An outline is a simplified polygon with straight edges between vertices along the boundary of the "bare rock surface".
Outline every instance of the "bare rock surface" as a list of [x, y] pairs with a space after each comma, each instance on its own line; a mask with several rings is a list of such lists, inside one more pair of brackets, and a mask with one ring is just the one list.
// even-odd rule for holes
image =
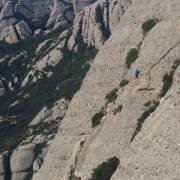
[[69, 48], [73, 50], [74, 46], [78, 43], [78, 37], [82, 37], [83, 41], [90, 46], [95, 46], [98, 48], [105, 42], [111, 33], [114, 29], [119, 23], [121, 18], [127, 9], [131, 4], [131, 1], [127, 0], [123, 1], [119, 0], [113, 1], [103, 0], [99, 0], [94, 3], [84, 8], [84, 10], [80, 12], [76, 16], [74, 21], [73, 32], [73, 33], [69, 41]]
[[[125, 13], [116, 29], [113, 32], [110, 38], [101, 48], [93, 64], [82, 85], [80, 90], [74, 97], [56, 136], [52, 143], [41, 169], [33, 178], [35, 180], [54, 179], [52, 180], [67, 179], [72, 174], [83, 179], [89, 179], [94, 168], [111, 157], [116, 156], [120, 159], [121, 163], [111, 179], [115, 180], [144, 179], [150, 180], [169, 179], [178, 179], [180, 166], [179, 155], [179, 111], [179, 74], [180, 70], [178, 67], [173, 78], [173, 83], [165, 97], [159, 95], [163, 90], [164, 83], [163, 78], [166, 73], [171, 73], [173, 65], [180, 56], [180, 33], [179, 28], [180, 18], [180, 2], [177, 0], [135, 0]], [[94, 114], [100, 111], [102, 107], [106, 108], [107, 114], [103, 117], [99, 126], [93, 129], [91, 120]], [[128, 53], [132, 48], [136, 48], [139, 52], [138, 57], [128, 70], [127, 68], [126, 59]], [[139, 120], [145, 112], [149, 111], [149, 107], [145, 105], [148, 102], [159, 102], [155, 108], [144, 120], [138, 132], [136, 132]], [[109, 103], [106, 107], [105, 95], [115, 88], [118, 88], [117, 97], [114, 104]], [[145, 34], [142, 29], [142, 24], [151, 19], [158, 19], [159, 21], [156, 25]], [[141, 73], [139, 79], [134, 79], [132, 71], [137, 67]], [[124, 79], [129, 79], [129, 84], [122, 89], [118, 85]], [[111, 109], [118, 107], [119, 105], [123, 106], [121, 113], [114, 114]], [[83, 17], [84, 10], [79, 16]], [[135, 132], [136, 136], [132, 139]]]

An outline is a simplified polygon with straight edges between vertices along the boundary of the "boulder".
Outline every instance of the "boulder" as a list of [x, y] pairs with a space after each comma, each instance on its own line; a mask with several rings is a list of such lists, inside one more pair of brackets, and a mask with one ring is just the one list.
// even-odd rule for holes
[[[14, 175], [15, 173], [15, 178], [18, 172], [20, 174], [17, 176], [22, 176], [22, 177], [26, 176], [26, 173], [24, 175], [24, 173], [21, 174], [21, 172], [30, 172], [32, 171], [33, 162], [35, 157], [35, 144], [27, 144], [29, 145], [24, 145], [15, 150], [12, 155], [11, 158], [10, 162], [11, 166], [11, 170]], [[30, 173], [27, 173], [28, 174]]]
[[57, 101], [54, 105], [52, 109], [52, 115], [54, 120], [58, 119], [62, 119], [65, 115], [66, 111], [68, 107], [69, 101], [64, 99], [60, 99], [62, 100]]
[[1, 39], [6, 41], [7, 42], [11, 44], [16, 43], [19, 41], [18, 36], [18, 35], [14, 26], [12, 25], [5, 27], [2, 32], [1, 37]]
[[44, 31], [41, 29], [36, 29], [34, 32], [34, 36], [42, 35]]
[[15, 25], [18, 35], [20, 38], [20, 39], [24, 40], [25, 39], [32, 34], [32, 32], [30, 28], [27, 23], [23, 20], [21, 21]]
[[40, 170], [38, 169], [40, 169], [43, 162], [44, 161], [40, 158], [38, 158], [34, 161], [33, 166], [33, 171], [36, 172]]

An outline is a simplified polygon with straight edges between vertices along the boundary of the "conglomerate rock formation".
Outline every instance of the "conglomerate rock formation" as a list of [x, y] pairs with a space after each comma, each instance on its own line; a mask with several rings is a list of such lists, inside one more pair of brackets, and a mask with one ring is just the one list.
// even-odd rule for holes
[[[180, 115], [178, 111], [179, 107], [179, 73], [180, 45], [179, 16], [180, 2], [176, 0], [135, 0], [126, 12], [110, 38], [100, 49], [81, 87], [72, 100], [70, 106], [55, 138], [52, 143], [41, 170], [32, 178], [36, 180], [47, 179], [73, 179], [72, 177], [83, 179], [90, 179], [93, 174], [93, 170], [108, 159], [117, 156], [121, 163], [110, 179], [123, 180], [137, 179], [156, 180], [162, 179], [166, 180], [173, 179], [178, 179], [180, 176], [179, 170], [180, 166], [179, 151], [179, 119]], [[134, 79], [132, 71], [136, 68], [140, 69], [140, 74], [139, 79]], [[129, 58], [130, 54], [133, 58], [133, 50], [138, 53], [137, 59]], [[99, 112], [104, 115], [100, 116], [93, 116]], [[118, 111], [113, 111], [120, 106], [123, 108]], [[127, 62], [133, 59], [129, 67]], [[92, 124], [92, 120], [97, 121], [95, 125]], [[126, 79], [127, 83], [123, 85]], [[100, 179], [104, 179], [103, 175]]]
[[[179, 111], [180, 101], [179, 97], [180, 59], [180, 0], [106, 0], [89, 1], [79, 0], [70, 1], [54, 0], [0, 0], [0, 134], [0, 179], [5, 180], [125, 180], [178, 180], [180, 176], [179, 139], [180, 115]], [[139, 77], [133, 76], [137, 70], [140, 72]]]

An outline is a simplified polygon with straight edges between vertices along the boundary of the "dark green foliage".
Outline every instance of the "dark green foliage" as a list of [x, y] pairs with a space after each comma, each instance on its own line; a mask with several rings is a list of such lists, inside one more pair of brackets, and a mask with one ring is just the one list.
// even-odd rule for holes
[[152, 102], [150, 101], [149, 101], [145, 103], [144, 106], [149, 107], [150, 106]]
[[138, 58], [139, 54], [138, 50], [135, 48], [131, 49], [130, 50], [127, 54], [126, 60], [126, 64], [128, 69], [131, 67], [132, 63], [134, 63], [137, 58]]
[[122, 110], [123, 106], [121, 105], [119, 105], [116, 110], [117, 113], [120, 113]]
[[120, 83], [121, 84], [118, 86], [123, 87], [127, 85], [128, 85], [129, 81], [127, 79], [123, 79]]
[[143, 32], [145, 33], [151, 30], [159, 21], [158, 19], [149, 19], [149, 20], [143, 23], [142, 26]]
[[170, 73], [169, 75], [166, 71], [166, 73], [163, 78], [163, 84], [164, 82], [163, 87], [159, 95], [160, 97], [164, 97], [169, 89], [170, 89], [171, 86], [173, 81], [173, 75]]
[[114, 156], [114, 157], [111, 158], [101, 164], [96, 167], [98, 168], [93, 169], [93, 173], [91, 175], [93, 176], [88, 180], [110, 180], [110, 178], [111, 178], [113, 174], [116, 170], [120, 163], [120, 162], [119, 158], [118, 158]]
[[159, 97], [164, 97], [168, 91], [171, 87], [173, 82], [173, 77], [175, 72], [177, 68], [180, 64], [180, 60], [176, 60], [171, 68], [170, 72], [168, 74], [167, 71], [163, 78], [163, 86], [161, 91], [159, 95]]
[[94, 115], [92, 118], [92, 128], [93, 128], [101, 124], [101, 120], [105, 115], [103, 111], [101, 109], [101, 111], [95, 114]]
[[132, 142], [138, 133], [141, 131], [142, 125], [149, 116], [149, 115], [155, 111], [159, 105], [159, 101], [152, 101], [154, 102], [150, 102], [144, 103], [147, 105], [145, 106], [150, 105], [146, 111], [144, 111], [140, 118], [137, 120], [137, 127], [136, 127], [135, 131], [132, 136], [131, 141]]
[[117, 94], [118, 88], [113, 89], [110, 93], [107, 94], [105, 98], [106, 98], [107, 102], [110, 103], [115, 101], [117, 97]]

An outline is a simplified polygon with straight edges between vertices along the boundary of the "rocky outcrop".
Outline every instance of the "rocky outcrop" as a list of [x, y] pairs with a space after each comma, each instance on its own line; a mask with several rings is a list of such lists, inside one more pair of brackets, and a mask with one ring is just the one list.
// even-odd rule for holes
[[27, 37], [29, 37], [32, 33], [32, 32], [27, 23], [23, 20], [21, 21], [15, 25], [15, 27], [19, 37], [20, 37], [21, 40], [27, 39]]
[[99, 0], [93, 4], [86, 7], [83, 11], [78, 14], [77, 15], [74, 21], [73, 32], [73, 33], [69, 41], [69, 48], [72, 49], [75, 47], [78, 42], [78, 39], [82, 37], [83, 41], [90, 46], [95, 46], [98, 48], [105, 42], [111, 33], [114, 29], [119, 23], [121, 18], [127, 9], [131, 4], [131, 0], [120, 1], [122, 0], [107, 1], [109, 0]]
[[15, 180], [24, 180], [31, 179], [32, 175], [32, 171], [33, 163], [35, 156], [35, 145], [33, 144], [28, 144], [30, 145], [25, 145], [20, 147], [20, 148], [13, 152], [12, 156], [11, 157], [11, 161], [10, 159], [11, 165], [12, 179]]
[[[65, 115], [66, 111], [68, 107], [69, 101], [64, 99], [61, 99], [54, 103], [54, 106], [50, 109], [46, 107], [43, 108], [30, 124], [29, 127], [26, 138], [21, 143], [17, 149], [15, 149], [11, 155], [7, 152], [0, 154], [0, 179], [5, 180], [3, 179], [14, 180], [31, 180], [33, 173], [38, 172], [43, 162], [43, 160], [47, 152], [47, 148], [56, 132], [57, 127], [58, 128], [61, 121]], [[3, 128], [1, 121], [0, 122], [0, 127]], [[12, 118], [9, 123], [13, 123]], [[5, 122], [5, 117], [4, 120]]]
[[93, 1], [80, 0], [82, 1], [77, 1], [54, 0], [32, 0], [28, 1], [24, 0], [20, 0], [16, 1], [9, 0], [0, 2], [0, 6], [2, 10], [0, 12], [0, 41], [5, 41], [12, 44], [18, 42], [27, 38], [33, 33], [35, 35], [40, 34], [36, 32], [38, 29], [42, 29], [46, 32], [56, 28], [62, 29], [67, 26], [71, 25], [74, 19], [75, 14], [79, 12], [86, 6]]
[[[180, 2], [177, 0], [150, 0], [135, 0], [121, 19], [120, 23], [110, 38], [101, 48], [97, 56], [78, 93], [74, 96], [64, 119], [55, 138], [52, 143], [43, 165], [39, 172], [32, 178], [35, 180], [41, 180], [53, 178], [53, 180], [66, 179], [73, 172], [74, 175], [83, 179], [90, 179], [93, 170], [108, 159], [116, 155], [120, 160], [120, 165], [111, 178], [115, 180], [124, 179], [138, 179], [156, 180], [163, 179], [167, 180], [172, 179], [179, 179], [179, 170], [180, 166], [179, 155], [179, 114], [179, 79], [180, 69], [178, 68], [180, 55], [180, 33], [179, 28], [180, 18]], [[128, 56], [132, 49], [138, 50], [138, 56], [131, 63], [131, 67], [127, 66], [129, 60]], [[99, 126], [92, 128], [92, 118], [99, 112], [104, 116], [100, 119]], [[132, 73], [137, 67], [140, 71], [139, 79], [135, 79]], [[119, 83], [126, 80], [130, 83], [123, 87], [119, 87]], [[116, 113], [113, 111], [122, 104], [121, 112]], [[152, 27], [152, 19], [156, 22]], [[117, 91], [112, 91], [115, 87]]]

